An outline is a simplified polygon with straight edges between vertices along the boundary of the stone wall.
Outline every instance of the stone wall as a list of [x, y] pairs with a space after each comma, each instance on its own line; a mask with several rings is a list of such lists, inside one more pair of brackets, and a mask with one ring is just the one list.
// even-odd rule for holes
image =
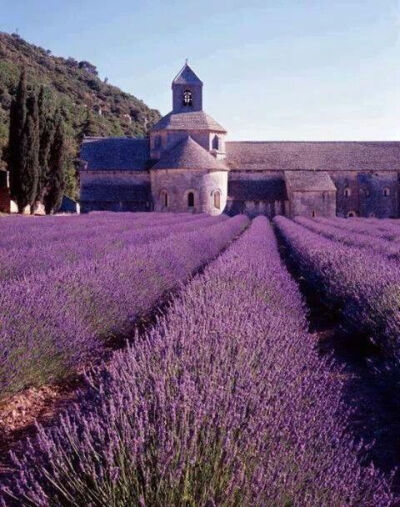
[[[95, 210], [134, 211], [152, 210], [154, 201], [154, 209], [164, 209], [160, 196], [163, 189], [168, 193], [168, 208], [172, 211], [189, 211], [216, 214], [224, 212], [231, 214], [245, 213], [252, 217], [262, 213], [270, 218], [278, 214], [312, 216], [313, 212], [318, 216], [375, 216], [379, 218], [392, 217], [399, 217], [399, 181], [397, 171], [366, 172], [348, 171], [333, 171], [329, 173], [337, 189], [336, 198], [333, 193], [309, 192], [307, 191], [296, 193], [288, 199], [282, 171], [248, 171], [232, 170], [228, 173], [224, 171], [208, 172], [200, 170], [192, 171], [174, 169], [151, 171], [151, 177], [148, 171], [81, 171], [81, 212]], [[7, 209], [8, 191], [0, 188], [0, 210]], [[220, 209], [215, 208], [213, 192], [221, 190]], [[188, 207], [188, 192], [194, 192], [194, 207]], [[211, 142], [211, 133], [203, 133], [198, 134], [204, 136], [203, 141]], [[172, 134], [179, 136], [178, 132]]]
[[[233, 170], [229, 172], [228, 197], [227, 209], [230, 214], [245, 213], [252, 217], [258, 214], [264, 214], [271, 218], [276, 214], [312, 216], [313, 210], [317, 216], [339, 216], [344, 217], [354, 215], [363, 217], [374, 216], [381, 218], [400, 216], [400, 197], [399, 178], [397, 172], [393, 171], [367, 172], [349, 171], [330, 171], [329, 173], [337, 189], [335, 199], [332, 194], [326, 194], [324, 198], [322, 193], [301, 192], [297, 195], [291, 197], [293, 210], [290, 209], [287, 197], [282, 197], [282, 190], [278, 182], [283, 179], [283, 171], [259, 171]], [[243, 183], [242, 187], [239, 192], [232, 192], [235, 182]], [[257, 182], [258, 189], [250, 189], [249, 182]]]
[[379, 218], [399, 217], [399, 187], [398, 174], [393, 171], [369, 172], [349, 172], [332, 172], [331, 176], [337, 188], [337, 215], [343, 217], [354, 215], [364, 217], [375, 216]]
[[[199, 83], [186, 83], [184, 84], [173, 84], [173, 104], [172, 104], [174, 113], [184, 112], [191, 111], [202, 111], [202, 85]], [[192, 94], [192, 106], [183, 106], [183, 95], [185, 90], [189, 90]]]
[[[227, 171], [214, 171], [175, 169], [164, 170], [159, 169], [157, 170], [151, 170], [151, 185], [154, 208], [157, 211], [208, 213], [212, 215], [217, 215], [223, 213], [226, 206], [227, 196]], [[194, 206], [189, 206], [189, 193], [193, 192], [194, 202]], [[216, 192], [220, 192], [219, 199], [215, 196]], [[219, 207], [214, 206], [219, 203]]]
[[245, 214], [251, 218], [253, 218], [259, 215], [263, 215], [271, 219], [276, 216], [279, 215], [289, 216], [289, 202], [282, 200], [271, 201], [259, 200], [241, 200], [241, 201], [228, 198], [226, 209], [226, 214], [233, 216], [237, 214]]
[[250, 217], [254, 217], [261, 214], [266, 216], [271, 219], [277, 215], [288, 215], [288, 203], [285, 184], [282, 171], [245, 171], [235, 170], [229, 172], [228, 191], [228, 199], [226, 212], [231, 215], [242, 213], [246, 214]]
[[150, 174], [146, 171], [81, 171], [80, 176], [80, 209], [82, 213], [96, 210], [119, 211], [148, 211], [152, 209], [150, 182]]
[[336, 217], [336, 191], [295, 191], [289, 195], [290, 205], [290, 217], [298, 216], [315, 217], [321, 216], [324, 217]]
[[[161, 157], [163, 152], [171, 149], [181, 141], [187, 138], [188, 132], [183, 130], [161, 130], [163, 131], [151, 132], [150, 135], [150, 143], [151, 157], [153, 160], [157, 160]], [[214, 152], [217, 156], [217, 158], [223, 158], [225, 153], [225, 135], [222, 133], [218, 133], [202, 130], [196, 130], [194, 129], [190, 131], [191, 138], [205, 149]], [[215, 140], [215, 136], [219, 138], [218, 149], [214, 148]]]

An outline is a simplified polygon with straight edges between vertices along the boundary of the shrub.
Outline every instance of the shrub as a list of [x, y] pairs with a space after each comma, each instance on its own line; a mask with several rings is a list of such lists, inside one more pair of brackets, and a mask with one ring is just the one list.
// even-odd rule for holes
[[181, 292], [166, 315], [160, 318], [156, 327], [143, 337], [137, 336], [128, 350], [116, 354], [115, 358], [88, 379], [91, 387], [80, 405], [71, 410], [50, 430], [40, 429], [39, 437], [27, 447], [22, 458], [13, 457], [17, 473], [9, 487], [17, 501], [32, 505], [199, 505], [313, 506], [348, 505], [395, 505], [387, 483], [372, 467], [362, 468], [356, 458], [362, 446], [355, 446], [344, 431], [347, 415], [341, 403], [341, 382], [329, 363], [319, 358], [305, 329], [306, 322], [302, 300], [296, 285], [281, 263], [273, 233], [265, 218], [259, 216], [245, 234]]

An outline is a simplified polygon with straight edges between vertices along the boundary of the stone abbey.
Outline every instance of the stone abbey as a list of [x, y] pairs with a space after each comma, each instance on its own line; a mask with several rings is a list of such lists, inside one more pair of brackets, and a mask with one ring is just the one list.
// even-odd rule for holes
[[214, 215], [225, 212], [230, 215], [245, 213], [251, 216], [263, 214], [271, 218], [276, 215], [330, 216], [398, 217], [400, 212], [399, 200], [400, 142], [357, 142], [227, 141], [227, 130], [203, 110], [203, 83], [186, 63], [172, 83], [172, 111], [162, 118], [151, 130], [148, 139], [85, 137], [80, 151], [80, 169], [81, 211], [103, 210], [120, 211], [159, 211], [208, 213]]

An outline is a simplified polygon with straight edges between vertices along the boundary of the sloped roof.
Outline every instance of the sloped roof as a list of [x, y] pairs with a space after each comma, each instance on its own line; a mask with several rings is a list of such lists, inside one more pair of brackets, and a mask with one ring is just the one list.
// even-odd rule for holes
[[162, 118], [152, 127], [152, 131], [156, 131], [165, 129], [172, 130], [203, 130], [226, 133], [226, 130], [204, 111], [191, 111], [189, 112], [175, 113], [171, 112]]
[[327, 172], [323, 171], [305, 171], [301, 170], [299, 171], [285, 171], [284, 176], [288, 191], [302, 191], [300, 192], [309, 191], [336, 191], [336, 188], [331, 178]]
[[111, 137], [107, 138], [89, 137], [84, 139], [80, 152], [80, 158], [85, 164], [84, 170], [94, 171], [97, 170], [115, 170], [119, 171], [127, 170], [131, 171], [136, 170], [146, 170], [148, 167], [148, 161], [150, 157], [150, 148], [148, 139], [123, 138]]
[[117, 201], [132, 202], [142, 202], [148, 200], [150, 195], [150, 184], [136, 184], [138, 185], [130, 184], [118, 184], [107, 182], [108, 183], [99, 184], [82, 185], [80, 198], [81, 202], [99, 201], [104, 202], [113, 202]]
[[363, 171], [400, 170], [400, 142], [302, 142], [284, 141], [256, 142], [246, 141], [244, 142], [226, 142], [226, 160], [229, 168], [239, 170], [292, 170], [311, 169], [331, 171]]
[[280, 201], [287, 200], [287, 196], [285, 182], [283, 178], [274, 178], [259, 180], [228, 180], [228, 195], [230, 199], [241, 201]]
[[172, 83], [173, 84], [203, 84], [202, 82], [186, 62], [185, 64], [174, 79]]
[[189, 136], [181, 141], [170, 150], [164, 153], [158, 162], [154, 165], [152, 169], [175, 169], [179, 168], [186, 169], [198, 169], [221, 170], [228, 170], [223, 161], [218, 160]]

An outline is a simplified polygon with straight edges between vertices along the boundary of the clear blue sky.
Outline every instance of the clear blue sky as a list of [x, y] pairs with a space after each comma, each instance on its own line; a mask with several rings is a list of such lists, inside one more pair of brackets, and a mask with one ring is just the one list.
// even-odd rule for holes
[[204, 83], [204, 109], [229, 130], [229, 139], [242, 140], [310, 139], [321, 140], [382, 140], [400, 139], [400, 6], [398, 0], [229, 0], [159, 0], [153, 1], [113, 0], [0, 0], [0, 30], [12, 32], [18, 29], [23, 38], [52, 51], [56, 55], [88, 60], [97, 66], [101, 77], [107, 76], [110, 82], [135, 95], [164, 114], [171, 109], [170, 83], [186, 58]]

